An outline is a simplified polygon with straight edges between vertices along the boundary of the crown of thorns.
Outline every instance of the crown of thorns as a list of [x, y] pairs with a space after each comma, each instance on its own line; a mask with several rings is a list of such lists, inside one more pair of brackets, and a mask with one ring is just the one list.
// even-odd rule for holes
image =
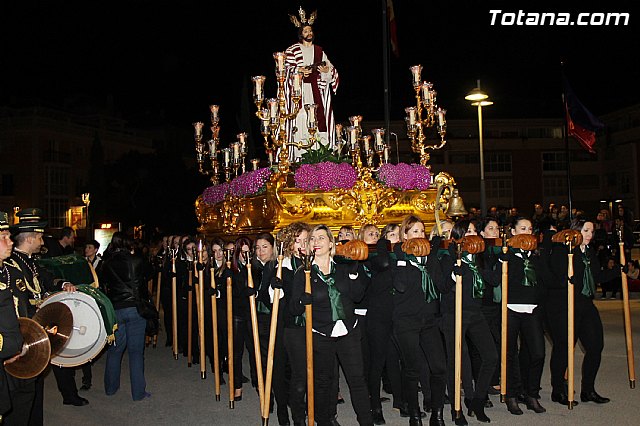
[[300, 7], [298, 11], [299, 17], [290, 14], [289, 16], [291, 21], [297, 29], [304, 25], [313, 25], [316, 19], [317, 15], [317, 10], [311, 13], [308, 19], [307, 19], [305, 11]]

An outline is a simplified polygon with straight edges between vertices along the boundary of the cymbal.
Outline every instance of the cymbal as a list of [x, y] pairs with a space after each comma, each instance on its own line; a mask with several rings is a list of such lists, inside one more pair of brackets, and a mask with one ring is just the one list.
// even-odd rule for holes
[[62, 350], [70, 338], [73, 328], [73, 315], [69, 307], [65, 304], [61, 302], [55, 302], [41, 307], [33, 317], [33, 320], [40, 324], [45, 330], [49, 336], [51, 347], [51, 356], [54, 356]]
[[23, 355], [13, 362], [5, 365], [5, 371], [13, 376], [17, 378], [24, 379], [32, 378], [40, 374], [48, 365], [51, 354], [51, 346], [49, 342], [48, 334], [40, 324], [33, 320], [28, 318], [20, 317], [18, 319], [21, 333], [24, 341], [23, 350]]

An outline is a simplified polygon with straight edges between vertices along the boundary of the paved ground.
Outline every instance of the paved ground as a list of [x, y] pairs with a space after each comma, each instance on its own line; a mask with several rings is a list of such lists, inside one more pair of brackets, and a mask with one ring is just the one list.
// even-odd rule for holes
[[[236, 402], [234, 411], [228, 408], [228, 391], [226, 386], [222, 387], [222, 402], [215, 402], [213, 374], [209, 372], [205, 381], [200, 379], [199, 366], [187, 368], [186, 359], [173, 360], [170, 348], [160, 347], [154, 349], [149, 347], [146, 352], [146, 366], [147, 390], [152, 393], [152, 397], [140, 402], [131, 401], [126, 354], [123, 362], [122, 387], [116, 395], [109, 397], [105, 396], [102, 384], [105, 361], [105, 356], [96, 360], [93, 367], [94, 388], [82, 394], [90, 400], [90, 405], [82, 407], [63, 406], [52, 373], [47, 378], [45, 384], [45, 424], [50, 425], [238, 425], [260, 425], [260, 415], [257, 395], [251, 387], [245, 386], [243, 401]], [[605, 350], [596, 386], [599, 393], [612, 399], [611, 403], [600, 406], [590, 403], [582, 403], [572, 411], [551, 401], [548, 366], [549, 346], [547, 350], [546, 365], [542, 383], [541, 402], [547, 409], [547, 414], [538, 414], [525, 410], [525, 415], [517, 417], [509, 414], [504, 406], [498, 403], [498, 397], [491, 397], [495, 407], [487, 410], [487, 414], [492, 420], [492, 424], [513, 425], [636, 425], [640, 423], [635, 417], [640, 401], [640, 389], [630, 390], [628, 383], [621, 302], [612, 300], [597, 301], [605, 327]], [[347, 403], [339, 407], [339, 421], [344, 426], [358, 425], [349, 401], [346, 383], [342, 383], [341, 388]], [[636, 345], [636, 365], [640, 358], [637, 354], [640, 349], [640, 300], [635, 293], [632, 303], [633, 322], [636, 326], [634, 337]], [[382, 406], [388, 425], [405, 425], [409, 422], [403, 418], [386, 403]], [[582, 352], [576, 349], [576, 376], [579, 378]], [[271, 424], [277, 425], [277, 419], [272, 415]], [[469, 419], [471, 425], [480, 423], [473, 419]], [[579, 393], [579, 379], [575, 390]], [[77, 382], [81, 374], [78, 370]], [[160, 342], [164, 343], [165, 339], [161, 337]]]

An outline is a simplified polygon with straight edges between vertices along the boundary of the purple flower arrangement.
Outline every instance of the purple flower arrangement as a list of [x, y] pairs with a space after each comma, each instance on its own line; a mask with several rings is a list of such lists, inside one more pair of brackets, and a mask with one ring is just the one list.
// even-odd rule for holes
[[327, 161], [313, 164], [302, 164], [296, 171], [294, 177], [296, 187], [308, 191], [314, 191], [318, 190], [327, 191], [335, 189], [349, 189], [353, 187], [359, 175], [350, 163], [336, 163]]
[[430, 172], [427, 167], [417, 164], [400, 163], [396, 164], [387, 163], [380, 167], [378, 173], [378, 180], [386, 186], [401, 190], [426, 190], [430, 187], [431, 177]]
[[230, 194], [238, 197], [242, 197], [258, 195], [262, 193], [266, 190], [266, 184], [272, 173], [271, 168], [262, 168], [257, 170], [244, 173], [229, 182], [224, 183], [206, 188], [203, 194], [203, 199], [206, 204], [215, 204], [224, 200], [227, 194]]

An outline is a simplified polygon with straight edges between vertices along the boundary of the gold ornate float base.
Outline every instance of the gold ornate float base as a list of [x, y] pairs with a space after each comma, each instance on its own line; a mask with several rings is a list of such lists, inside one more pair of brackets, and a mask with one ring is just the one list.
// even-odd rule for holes
[[[421, 218], [429, 231], [435, 222], [435, 213], [436, 207], [445, 211], [454, 183], [453, 177], [444, 172], [437, 175], [434, 181], [435, 185], [425, 191], [399, 190], [385, 187], [372, 178], [370, 170], [363, 168], [359, 170], [359, 177], [354, 187], [348, 190], [315, 191], [309, 192], [294, 187], [292, 173], [277, 173], [272, 175], [263, 194], [249, 197], [237, 197], [228, 195], [225, 200], [213, 205], [204, 202], [201, 195], [195, 202], [196, 213], [200, 224], [198, 231], [208, 237], [219, 237], [225, 240], [242, 235], [254, 236], [260, 233], [274, 233], [293, 222], [302, 221], [311, 225], [324, 224], [336, 232], [341, 226], [350, 225], [357, 229], [366, 224], [374, 224], [381, 227], [391, 223], [399, 224], [406, 215], [413, 214]], [[439, 196], [439, 203], [435, 202]]]

